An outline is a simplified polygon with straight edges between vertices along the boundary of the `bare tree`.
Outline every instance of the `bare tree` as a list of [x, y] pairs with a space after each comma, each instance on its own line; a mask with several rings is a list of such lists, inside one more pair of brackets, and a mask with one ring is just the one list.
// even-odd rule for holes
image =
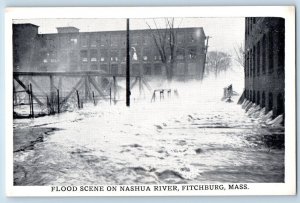
[[234, 47], [234, 52], [235, 56], [234, 59], [240, 66], [244, 68], [245, 66], [245, 53], [244, 46], [242, 43]]
[[165, 65], [166, 69], [166, 73], [168, 81], [171, 81], [173, 77], [173, 73], [174, 65], [176, 58], [177, 36], [177, 34], [175, 26], [175, 22], [174, 18], [165, 18], [165, 28], [162, 29], [158, 27], [157, 23], [156, 23], [155, 19], [153, 19], [153, 23], [156, 29], [152, 29], [150, 25], [146, 22], [149, 28], [152, 32], [151, 33], [162, 62]]
[[214, 73], [215, 77], [218, 77], [220, 73], [220, 72], [224, 71], [225, 72], [230, 68], [231, 62], [231, 56], [228, 54], [224, 52], [218, 51], [212, 51], [207, 53], [207, 72], [210, 73]]

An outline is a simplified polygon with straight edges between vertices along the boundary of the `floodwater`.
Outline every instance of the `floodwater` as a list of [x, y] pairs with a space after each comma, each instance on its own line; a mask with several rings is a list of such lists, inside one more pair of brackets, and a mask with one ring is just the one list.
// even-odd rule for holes
[[179, 93], [180, 97], [176, 99], [174, 95], [169, 98], [151, 103], [149, 98], [143, 101], [132, 101], [132, 106], [127, 109], [122, 101], [116, 105], [110, 105], [104, 102], [96, 106], [86, 105], [83, 109], [65, 113], [33, 119], [14, 120], [14, 185], [39, 185], [120, 184], [168, 184], [242, 182], [251, 183], [284, 182], [284, 127], [268, 127], [260, 122], [259, 118], [250, 118], [240, 106], [236, 104], [238, 97], [233, 98], [235, 102], [229, 103], [221, 101], [222, 91], [208, 91], [190, 92], [183, 89]]

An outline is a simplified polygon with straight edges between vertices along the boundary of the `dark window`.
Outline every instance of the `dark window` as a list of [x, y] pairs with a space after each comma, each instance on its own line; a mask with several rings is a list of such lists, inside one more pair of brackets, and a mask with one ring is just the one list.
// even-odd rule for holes
[[107, 61], [108, 55], [108, 51], [106, 50], [100, 50], [100, 61], [102, 62]]
[[138, 43], [139, 37], [137, 35], [133, 35], [133, 37], [132, 35], [130, 41], [131, 45], [138, 45]]
[[92, 49], [91, 51], [90, 49], [90, 58], [92, 59], [89, 59], [93, 62], [96, 62], [97, 60], [97, 55], [98, 53], [96, 49]]
[[111, 35], [111, 46], [119, 46], [120, 44], [120, 36], [118, 35]]
[[253, 94], [253, 98], [252, 102], [255, 103], [256, 103], [256, 91], [254, 89]]
[[264, 33], [262, 43], [262, 74], [265, 74], [266, 72], [266, 50], [267, 52], [266, 43], [266, 36]]
[[162, 73], [162, 68], [161, 64], [155, 64], [154, 69], [154, 74], [157, 75], [161, 75]]
[[81, 50], [80, 53], [80, 57], [82, 62], [87, 62], [88, 61], [87, 57], [88, 53], [87, 50]]
[[111, 67], [111, 73], [114, 74], [118, 74], [118, 64], [112, 64]]
[[73, 63], [78, 63], [77, 59], [78, 61], [78, 53], [77, 55], [75, 51], [71, 51], [69, 54], [70, 62]]
[[268, 111], [271, 111], [273, 108], [273, 95], [271, 91], [268, 95]]
[[107, 64], [101, 64], [100, 66], [100, 70], [106, 73], [108, 73], [108, 68]]
[[97, 64], [92, 64], [91, 66], [91, 70], [98, 70], [98, 68]]
[[282, 93], [279, 93], [277, 96], [277, 115], [280, 115], [284, 113], [284, 98]]
[[252, 61], [253, 71], [252, 69], [253, 73], [252, 71], [252, 76], [255, 77], [256, 69], [256, 48], [254, 45], [253, 50], [253, 54], [252, 52], [253, 56], [253, 63]]
[[188, 55], [189, 59], [196, 59], [197, 55], [197, 51], [196, 47], [189, 47], [188, 50]]
[[252, 77], [253, 63], [252, 62], [253, 56], [253, 52], [251, 48], [249, 56], [249, 67], [250, 71], [249, 72], [249, 76]]
[[132, 74], [135, 75], [139, 75], [140, 73], [140, 68], [139, 64], [132, 64]]
[[256, 102], [259, 106], [260, 104], [260, 91], [257, 91], [257, 102]]
[[245, 58], [245, 73], [246, 77], [249, 77], [249, 55], [250, 54], [246, 53]]
[[265, 92], [262, 93], [262, 98], [261, 107], [264, 108], [265, 106], [265, 100], [266, 100], [265, 96]]
[[151, 37], [149, 35], [145, 35], [145, 34], [141, 36], [143, 45], [149, 45], [151, 41]]
[[100, 45], [103, 46], [108, 46], [109, 44], [109, 36], [106, 34], [102, 35], [101, 34], [100, 41]]
[[143, 52], [143, 61], [146, 61], [151, 60], [151, 49], [144, 49]]
[[260, 74], [260, 61], [261, 63], [260, 59], [261, 57], [260, 53], [261, 55], [260, 51], [261, 47], [260, 48], [261, 44], [262, 43], [258, 42], [257, 47], [257, 58], [256, 56], [257, 62], [256, 61], [257, 67], [257, 76], [261, 75]]
[[126, 61], [126, 50], [127, 49], [123, 48], [121, 50], [121, 61], [124, 61], [122, 62]]
[[126, 74], [126, 65], [125, 64], [121, 64], [119, 67], [118, 73], [121, 74]]
[[285, 37], [284, 32], [280, 33], [279, 32], [278, 43], [277, 41], [278, 45], [278, 69], [283, 70], [284, 70], [285, 60]]
[[97, 47], [97, 35], [90, 35], [90, 46], [93, 47]]
[[110, 60], [113, 61], [117, 62], [119, 59], [119, 55], [118, 50], [111, 50], [110, 53]]
[[188, 43], [192, 43], [196, 41], [195, 33], [193, 32], [189, 33], [188, 32], [187, 37]]
[[185, 50], [180, 48], [181, 49], [177, 49], [176, 54], [176, 59], [179, 60], [184, 60], [185, 58]]
[[177, 40], [178, 44], [183, 44], [184, 42], [184, 33], [178, 33], [177, 36]]
[[124, 34], [125, 35], [121, 35], [120, 39], [121, 43], [121, 46], [124, 46], [122, 47], [126, 46], [127, 41], [126, 43], [127, 40], [126, 39], [126, 35]]
[[252, 90], [250, 90], [249, 100], [252, 101]]
[[82, 36], [80, 38], [80, 43], [82, 47], [87, 47], [88, 41], [88, 39], [86, 35]]
[[144, 64], [143, 67], [143, 74], [146, 75], [151, 75], [151, 64]]
[[274, 58], [273, 41], [273, 34], [270, 30], [269, 34], [269, 38], [268, 43], [269, 44], [268, 49], [269, 56], [268, 57], [269, 61], [268, 72], [271, 73], [272, 73], [274, 69], [273, 65], [274, 67], [274, 60], [273, 62]]

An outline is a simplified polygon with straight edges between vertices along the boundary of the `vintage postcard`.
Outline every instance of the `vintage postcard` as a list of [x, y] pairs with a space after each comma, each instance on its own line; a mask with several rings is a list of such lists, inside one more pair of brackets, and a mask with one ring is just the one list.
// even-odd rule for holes
[[296, 195], [295, 56], [295, 8], [291, 6], [265, 7], [187, 7], [43, 8], [7, 8], [5, 17], [6, 131], [6, 191], [8, 196], [129, 196], [276, 195]]

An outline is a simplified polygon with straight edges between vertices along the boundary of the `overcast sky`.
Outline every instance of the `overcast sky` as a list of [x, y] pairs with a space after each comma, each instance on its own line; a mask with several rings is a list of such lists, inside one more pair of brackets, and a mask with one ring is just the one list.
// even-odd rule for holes
[[[212, 37], [209, 41], [209, 51], [215, 50], [228, 52], [233, 54], [233, 48], [239, 45], [244, 42], [245, 24], [244, 26], [245, 20], [244, 18], [175, 18], [175, 27], [203, 27], [204, 31], [206, 35]], [[99, 31], [126, 30], [126, 19], [25, 19], [23, 20], [15, 20], [14, 23], [31, 23], [39, 26], [39, 33], [43, 34], [46, 33], [57, 33], [56, 27], [73, 26], [79, 28], [80, 32]], [[147, 22], [154, 28], [153, 19], [130, 19], [130, 29], [147, 29], [148, 27], [146, 23]], [[164, 19], [155, 19], [159, 27], [164, 27]]]

